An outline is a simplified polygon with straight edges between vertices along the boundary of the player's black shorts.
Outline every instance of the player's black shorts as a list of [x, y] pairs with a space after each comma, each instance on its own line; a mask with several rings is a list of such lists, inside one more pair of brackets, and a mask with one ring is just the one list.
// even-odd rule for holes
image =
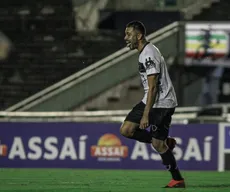
[[[172, 115], [174, 114], [175, 108], [152, 108], [149, 114], [149, 118], [150, 130], [153, 138], [155, 138], [161, 140], [165, 140], [168, 136], [169, 132], [169, 128], [171, 124]], [[127, 116], [125, 120], [126, 121], [134, 122], [135, 123], [140, 124], [141, 118], [142, 118], [145, 107], [145, 105], [142, 101], [135, 106], [133, 108]]]

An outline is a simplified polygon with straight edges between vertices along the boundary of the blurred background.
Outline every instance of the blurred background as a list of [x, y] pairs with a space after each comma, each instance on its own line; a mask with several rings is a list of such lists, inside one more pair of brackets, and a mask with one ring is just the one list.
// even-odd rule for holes
[[[169, 71], [175, 87], [180, 106], [202, 106], [217, 103], [228, 103], [230, 94], [229, 55], [229, 37], [230, 25], [228, 25], [228, 1], [208, 0], [203, 3], [199, 1], [179, 0], [134, 0], [130, 1], [112, 0], [94, 0], [90, 1], [84, 0], [68, 0], [64, 2], [62, 0], [32, 1], [23, 0], [17, 1], [10, 0], [1, 2], [0, 20], [1, 26], [1, 75], [0, 109], [13, 111], [18, 110], [44, 111], [67, 110], [99, 110], [130, 109], [134, 103], [138, 102], [143, 94], [137, 70], [136, 60], [137, 56], [136, 52], [132, 54], [124, 48], [125, 44], [123, 40], [125, 25], [131, 20], [140, 20], [145, 24], [150, 40], [158, 46], [167, 60]], [[33, 100], [25, 100], [33, 96]], [[49, 87], [48, 91], [43, 90]]]
[[[110, 168], [125, 169], [125, 167], [143, 169], [157, 169], [161, 166], [159, 157], [153, 156], [144, 156], [145, 152], [152, 150], [120, 136], [119, 127], [127, 113], [143, 97], [143, 90], [138, 72], [138, 52], [125, 49], [124, 32], [126, 24], [133, 20], [139, 20], [145, 24], [147, 31], [147, 39], [157, 46], [164, 56], [167, 63], [169, 72], [175, 88], [179, 104], [173, 117], [173, 128], [171, 134], [179, 139], [179, 147], [176, 151], [179, 164], [184, 170], [214, 170], [213, 178], [209, 178], [209, 183], [216, 182], [216, 186], [226, 186], [225, 191], [229, 191], [229, 185], [223, 182], [227, 179], [214, 180], [218, 176], [216, 171], [230, 170], [230, 109], [230, 12], [230, 4], [228, 0], [67, 0], [8, 0], [0, 2], [0, 118], [1, 122], [0, 131], [0, 167], [27, 168], [41, 167], [52, 168]], [[124, 150], [117, 159], [112, 155], [100, 153], [101, 148], [96, 146], [120, 146], [119, 150]], [[22, 172], [12, 172], [4, 171], [1, 176], [10, 178], [15, 175], [21, 177]], [[205, 176], [204, 173], [198, 173], [201, 182]], [[71, 151], [73, 146], [80, 149], [76, 153]], [[197, 174], [186, 173], [195, 180]], [[81, 178], [83, 183], [88, 181], [86, 176]], [[24, 173], [24, 178], [28, 178], [29, 171]], [[108, 178], [113, 179], [112, 172]], [[46, 151], [51, 151], [47, 157]], [[12, 188], [10, 184], [5, 189]], [[94, 160], [98, 156], [103, 158]], [[143, 158], [136, 161], [139, 156]]]

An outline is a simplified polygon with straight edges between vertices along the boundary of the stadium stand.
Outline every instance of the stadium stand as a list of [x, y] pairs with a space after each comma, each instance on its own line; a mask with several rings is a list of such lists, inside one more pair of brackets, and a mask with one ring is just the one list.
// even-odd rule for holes
[[207, 8], [203, 9], [202, 13], [198, 15], [194, 16], [192, 20], [195, 21], [226, 21], [230, 19], [229, 12], [229, 10], [230, 6], [229, 1], [225, 0], [221, 0], [220, 2], [218, 1], [213, 3], [210, 8]]
[[54, 0], [44, 1], [30, 1], [26, 0], [14, 1], [0, 1], [0, 19], [1, 29], [13, 42], [14, 48], [9, 59], [3, 62], [1, 66], [2, 79], [1, 86], [1, 94], [0, 98], [1, 102], [1, 109], [8, 107], [58, 81], [72, 74], [73, 73], [86, 67], [109, 54], [122, 47], [123, 43], [119, 43], [123, 39], [117, 34], [112, 34], [106, 31], [102, 31], [90, 33], [75, 33], [74, 20], [71, 1]]

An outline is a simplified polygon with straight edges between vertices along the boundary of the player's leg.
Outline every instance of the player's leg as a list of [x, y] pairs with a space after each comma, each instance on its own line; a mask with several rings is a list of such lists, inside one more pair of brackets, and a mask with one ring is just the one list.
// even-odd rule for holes
[[168, 185], [165, 187], [170, 188], [183, 188], [185, 187], [185, 183], [183, 177], [182, 177], [176, 161], [174, 156], [172, 152], [167, 146], [165, 142], [165, 140], [157, 139], [153, 138], [152, 142], [152, 146], [157, 150], [160, 155], [162, 159], [163, 164], [166, 166], [167, 170], [171, 173], [172, 177], [172, 179]]
[[171, 151], [173, 151], [173, 150], [175, 147], [177, 143], [175, 139], [172, 137], [167, 136], [169, 137], [166, 139], [166, 144]]
[[150, 132], [147, 131], [139, 128], [139, 124], [142, 117], [145, 106], [144, 103], [140, 102], [134, 107], [133, 108], [127, 116], [125, 120], [120, 129], [120, 133], [124, 136], [131, 139], [137, 140], [141, 142], [147, 143], [151, 143], [152, 138]]
[[120, 130], [121, 135], [123, 135], [125, 137], [136, 140], [142, 142], [147, 143], [151, 143], [152, 139], [150, 132], [149, 132], [146, 130], [144, 130], [139, 128], [139, 124], [132, 122], [128, 121], [124, 121], [124, 122], [121, 127]]
[[169, 129], [171, 122], [171, 117], [174, 113], [174, 109], [154, 109], [153, 112], [152, 116], [153, 120], [152, 120], [151, 124], [152, 141], [152, 145], [160, 155], [163, 163], [171, 174], [172, 178], [171, 182], [165, 187], [175, 188], [174, 187], [180, 188], [178, 187], [185, 187], [184, 179], [183, 179], [181, 175], [174, 156], [172, 152], [169, 148], [167, 144], [167, 140], [169, 131]]

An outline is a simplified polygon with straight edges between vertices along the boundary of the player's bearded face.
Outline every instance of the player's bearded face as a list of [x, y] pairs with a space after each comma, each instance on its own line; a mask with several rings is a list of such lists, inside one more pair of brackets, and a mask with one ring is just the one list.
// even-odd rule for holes
[[126, 27], [125, 33], [125, 37], [124, 39], [126, 43], [126, 46], [130, 48], [130, 50], [133, 50], [137, 48], [138, 44], [138, 40], [136, 32], [132, 29], [134, 28], [129, 27], [127, 29]]
[[133, 37], [130, 42], [130, 47], [128, 47], [132, 50], [136, 49], [138, 46], [138, 41], [137, 36], [133, 36]]

